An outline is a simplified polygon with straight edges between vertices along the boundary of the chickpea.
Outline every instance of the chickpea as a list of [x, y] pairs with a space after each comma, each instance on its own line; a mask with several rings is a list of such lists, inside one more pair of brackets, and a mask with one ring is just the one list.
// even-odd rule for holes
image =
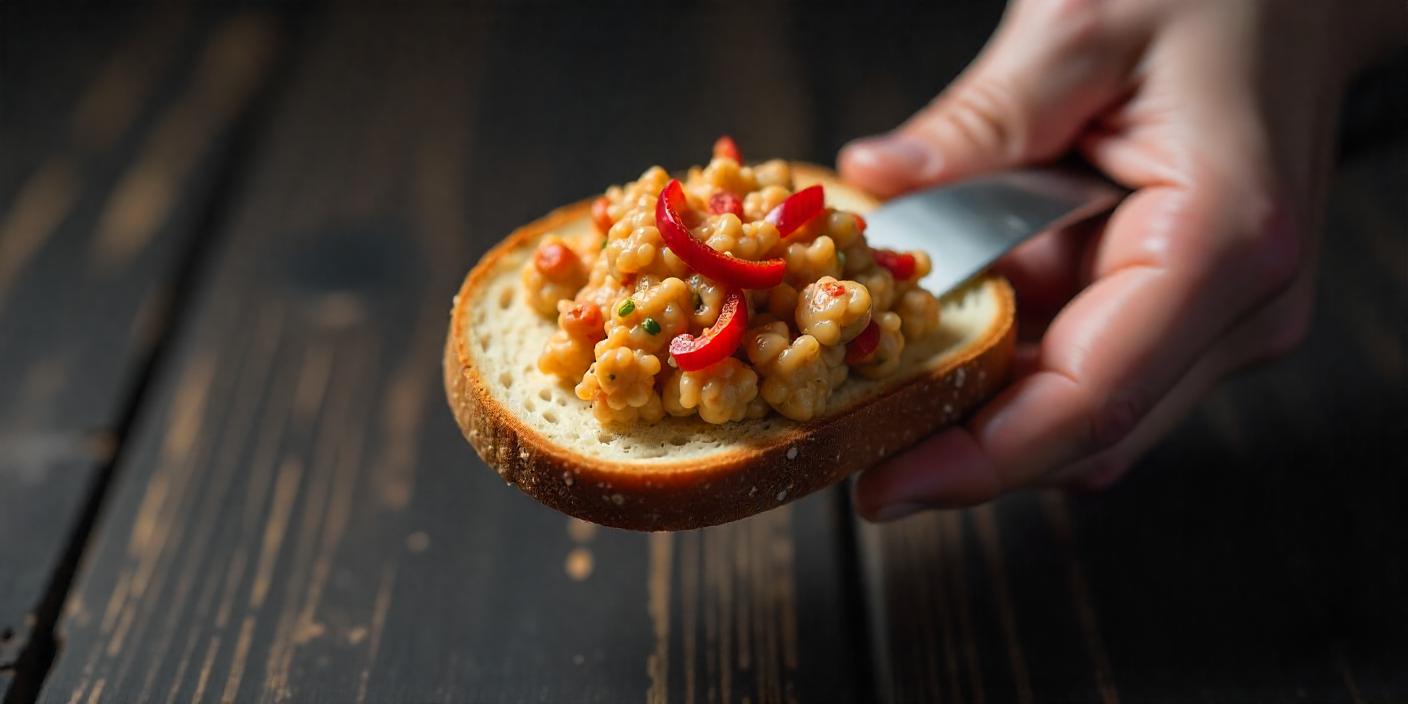
[[933, 295], [923, 288], [915, 288], [904, 292], [896, 309], [902, 320], [902, 329], [906, 339], [915, 340], [926, 336], [938, 328], [940, 320], [940, 303]]
[[809, 242], [793, 242], [787, 245], [784, 256], [787, 270], [786, 275], [787, 282], [795, 287], [800, 288], [825, 276], [836, 278], [842, 274], [834, 242], [829, 237], [822, 235]]
[[663, 400], [666, 410], [673, 415], [686, 415], [696, 410], [705, 422], [717, 424], [744, 419], [752, 400], [757, 397], [757, 374], [745, 364], [731, 357], [700, 370], [683, 372], [677, 370], [667, 381]]
[[796, 322], [801, 332], [813, 336], [823, 345], [832, 346], [847, 343], [866, 328], [871, 319], [872, 303], [870, 294], [866, 287], [854, 281], [840, 281], [825, 275], [801, 291], [796, 310]]
[[576, 383], [588, 369], [594, 360], [593, 346], [590, 341], [570, 334], [564, 330], [557, 330], [549, 337], [538, 360], [538, 367], [543, 373], [556, 376], [564, 381]]
[[779, 352], [765, 372], [760, 394], [773, 408], [786, 417], [799, 421], [809, 420], [823, 412], [831, 392], [830, 374], [822, 354], [822, 346], [811, 335], [801, 335]]
[[854, 371], [869, 379], [879, 379], [890, 375], [900, 366], [905, 341], [901, 329], [901, 320], [899, 315], [893, 312], [884, 312], [875, 317], [875, 321], [879, 329], [879, 340], [875, 351], [865, 360], [853, 367]]

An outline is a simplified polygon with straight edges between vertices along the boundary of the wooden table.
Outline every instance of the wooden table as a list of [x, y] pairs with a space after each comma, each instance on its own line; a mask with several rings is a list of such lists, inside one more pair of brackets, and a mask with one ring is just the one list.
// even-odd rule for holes
[[442, 400], [438, 363], [451, 294], [464, 270], [510, 227], [657, 163], [687, 165], [721, 132], [733, 133], [749, 152], [828, 160], [846, 139], [892, 125], [940, 88], [978, 48], [1000, 12], [993, 3], [879, 9], [662, 3], [636, 10], [539, 3], [395, 11], [250, 2], [121, 10], [0, 4], [0, 685], [5, 702], [388, 701], [969, 701], [973, 702], [1408, 701], [1408, 483], [1403, 452], [1408, 433], [1408, 147], [1402, 66], [1351, 115], [1330, 209], [1315, 330], [1302, 351], [1226, 384], [1124, 482], [1103, 494], [1021, 494], [975, 510], [922, 516], [879, 528], [856, 521], [840, 488], [732, 525], [680, 534], [632, 534], [567, 520], [503, 485], [462, 440]]

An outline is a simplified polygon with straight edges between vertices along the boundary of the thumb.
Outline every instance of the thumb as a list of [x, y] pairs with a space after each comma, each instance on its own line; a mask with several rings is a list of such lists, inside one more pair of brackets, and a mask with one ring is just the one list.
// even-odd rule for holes
[[883, 197], [1021, 164], [1051, 159], [1065, 153], [1090, 117], [1117, 97], [1131, 62], [1105, 38], [1113, 34], [1106, 19], [1098, 16], [1102, 3], [1045, 3], [1017, 2], [979, 57], [934, 101], [890, 133], [858, 140], [844, 147], [838, 158], [841, 177]]

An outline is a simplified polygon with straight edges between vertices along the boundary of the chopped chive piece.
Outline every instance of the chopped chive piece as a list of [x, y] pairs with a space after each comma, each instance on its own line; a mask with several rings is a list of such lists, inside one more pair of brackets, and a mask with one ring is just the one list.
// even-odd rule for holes
[[646, 317], [641, 324], [642, 328], [648, 333], [652, 335], [660, 334], [661, 330], [661, 326], [657, 321], [650, 317]]
[[622, 303], [618, 309], [618, 317], [625, 317], [631, 314], [635, 309], [635, 305], [632, 299], [628, 299]]

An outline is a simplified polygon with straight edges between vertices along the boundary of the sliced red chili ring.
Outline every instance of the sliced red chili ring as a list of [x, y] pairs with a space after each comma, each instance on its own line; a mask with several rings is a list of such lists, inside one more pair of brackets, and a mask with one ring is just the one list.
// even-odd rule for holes
[[847, 364], [856, 364], [866, 362], [875, 352], [878, 347], [880, 336], [880, 330], [876, 322], [872, 320], [862, 332], [847, 344], [845, 359]]
[[658, 197], [656, 211], [656, 223], [665, 243], [673, 253], [698, 273], [731, 287], [739, 288], [766, 289], [781, 283], [786, 271], [785, 261], [779, 258], [751, 261], [737, 258], [715, 250], [694, 238], [680, 215], [680, 210], [687, 205], [683, 189], [678, 180], [672, 179]]
[[709, 197], [708, 208], [710, 213], [715, 214], [731, 213], [742, 219], [744, 213], [742, 200], [736, 195], [730, 192], [721, 190], [716, 192]]
[[857, 229], [862, 233], [866, 230], [868, 226], [866, 220], [858, 213], [852, 213], [853, 217], [855, 218], [856, 224]]
[[766, 221], [775, 225], [781, 238], [785, 238], [824, 212], [824, 190], [819, 183], [792, 194], [766, 215]]
[[732, 355], [741, 344], [748, 323], [747, 301], [740, 289], [731, 289], [726, 295], [716, 322], [697, 338], [687, 333], [676, 336], [669, 345], [670, 352], [679, 368], [686, 371], [694, 371], [703, 369]]
[[729, 135], [725, 135], [718, 138], [713, 145], [713, 156], [716, 158], [726, 158], [730, 159], [742, 165], [742, 159], [741, 154], [734, 140]]
[[614, 224], [608, 211], [609, 203], [607, 197], [599, 197], [592, 203], [591, 210], [592, 219], [598, 230], [603, 235], [607, 233], [612, 226]]
[[917, 266], [915, 258], [912, 254], [905, 252], [898, 252], [887, 249], [875, 249], [872, 254], [876, 263], [890, 271], [894, 278], [898, 280], [908, 280], [914, 276]]

